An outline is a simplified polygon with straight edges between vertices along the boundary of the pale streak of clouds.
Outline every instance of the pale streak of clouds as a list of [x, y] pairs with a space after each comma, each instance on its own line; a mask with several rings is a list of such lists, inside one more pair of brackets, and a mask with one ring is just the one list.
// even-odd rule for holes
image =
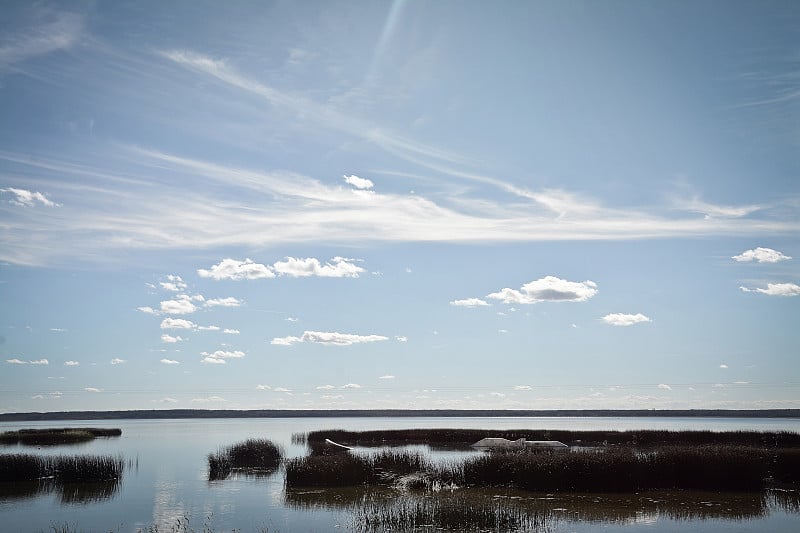
[[57, 11], [39, 7], [32, 7], [38, 11], [35, 15], [38, 20], [36, 25], [17, 29], [13, 34], [7, 34], [5, 42], [0, 48], [0, 73], [27, 60], [61, 50], [69, 49], [79, 41], [83, 28], [84, 22], [81, 16], [73, 13]]
[[295, 336], [277, 337], [272, 339], [271, 344], [275, 345], [290, 346], [301, 343], [312, 343], [325, 345], [344, 346], [348, 346], [356, 344], [375, 342], [388, 340], [388, 337], [377, 335], [365, 335], [349, 334], [334, 332], [305, 331], [300, 337]]
[[768, 283], [766, 288], [750, 288], [742, 286], [740, 288], [743, 292], [754, 293], [759, 293], [771, 296], [780, 296], [787, 297], [800, 296], [800, 285], [793, 283]]
[[0, 188], [0, 193], [5, 193], [12, 194], [13, 198], [9, 202], [15, 205], [23, 207], [33, 207], [38, 204], [50, 207], [60, 206], [47, 198], [44, 194], [38, 192], [8, 187], [10, 188]]
[[449, 302], [451, 306], [472, 308], [484, 306], [489, 306], [492, 305], [483, 300], [478, 298], [469, 298], [465, 299], [454, 300]]

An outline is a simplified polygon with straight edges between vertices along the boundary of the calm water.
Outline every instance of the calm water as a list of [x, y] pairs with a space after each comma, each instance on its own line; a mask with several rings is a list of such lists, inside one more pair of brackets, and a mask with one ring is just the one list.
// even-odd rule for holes
[[[282, 470], [266, 477], [237, 476], [223, 481], [208, 482], [206, 456], [220, 448], [251, 437], [268, 438], [282, 446], [289, 458], [306, 454], [305, 446], [291, 443], [291, 434], [323, 429], [347, 429], [352, 430], [451, 427], [485, 429], [644, 429], [779, 430], [800, 431], [799, 419], [549, 418], [302, 418], [286, 419], [136, 420], [16, 423], [0, 423], [0, 432], [23, 428], [81, 426], [122, 428], [122, 436], [74, 446], [41, 449], [0, 445], [0, 453], [77, 454], [101, 454], [122, 455], [128, 465], [119, 486], [98, 486], [85, 490], [38, 493], [27, 487], [0, 488], [0, 532], [52, 531], [54, 526], [70, 525], [71, 530], [89, 532], [134, 532], [155, 525], [162, 531], [171, 531], [178, 521], [188, 518], [191, 528], [201, 532], [206, 524], [214, 531], [320, 532], [363, 529], [366, 520], [390, 513], [401, 517], [420, 507], [440, 505], [466, 509], [489, 509], [491, 519], [501, 518], [532, 531], [564, 532], [605, 531], [757, 531], [800, 532], [800, 511], [796, 492], [721, 494], [688, 492], [621, 495], [554, 495], [494, 490], [448, 491], [416, 499], [390, 490], [329, 490], [285, 491]], [[483, 524], [489, 530], [495, 530], [495, 524]]]

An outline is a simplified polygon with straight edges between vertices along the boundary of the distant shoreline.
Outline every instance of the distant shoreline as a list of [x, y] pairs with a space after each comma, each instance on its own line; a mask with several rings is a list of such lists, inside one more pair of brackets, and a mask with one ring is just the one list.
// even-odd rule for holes
[[0, 413], [0, 422], [66, 420], [111, 420], [134, 419], [196, 419], [219, 418], [332, 418], [371, 417], [431, 417], [446, 418], [463, 417], [467, 418], [486, 417], [667, 417], [694, 418], [800, 418], [800, 409], [729, 410], [713, 409], [669, 410], [477, 410], [405, 410], [399, 409], [365, 410], [343, 410], [337, 409], [323, 410], [218, 410], [175, 409], [169, 410], [84, 411]]

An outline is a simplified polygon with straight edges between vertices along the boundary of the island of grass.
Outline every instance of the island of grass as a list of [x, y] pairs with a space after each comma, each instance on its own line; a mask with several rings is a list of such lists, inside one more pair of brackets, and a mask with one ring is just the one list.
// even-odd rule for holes
[[272, 473], [281, 463], [283, 456], [282, 450], [270, 440], [264, 439], [250, 439], [221, 449], [216, 453], [208, 454], [209, 474], [209, 480], [225, 479], [235, 470], [253, 474], [265, 473]]
[[0, 444], [6, 444], [10, 445], [17, 444], [43, 446], [80, 443], [90, 441], [100, 437], [114, 437], [122, 435], [121, 429], [115, 428], [47, 428], [45, 429], [22, 429], [15, 431], [9, 431], [0, 433]]
[[[426, 489], [442, 487], [506, 487], [531, 491], [612, 492], [631, 492], [666, 489], [696, 489], [726, 491], [759, 490], [772, 486], [800, 484], [800, 434], [788, 432], [771, 432], [650, 431], [614, 432], [511, 430], [507, 431], [426, 429], [416, 430], [352, 432], [338, 431], [313, 432], [306, 436], [312, 455], [286, 461], [286, 487], [376, 485]], [[371, 454], [346, 452], [342, 453], [325, 453], [325, 439], [353, 446], [393, 446], [415, 444], [462, 447], [488, 436], [532, 440], [559, 440], [577, 447], [571, 453], [557, 454], [546, 452], [493, 452], [470, 457], [461, 462], [435, 463], [414, 452], [386, 450]]]

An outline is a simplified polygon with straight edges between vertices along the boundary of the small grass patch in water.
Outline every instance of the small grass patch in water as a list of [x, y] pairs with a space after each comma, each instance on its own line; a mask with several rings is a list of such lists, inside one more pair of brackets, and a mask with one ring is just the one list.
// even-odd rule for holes
[[327, 455], [313, 455], [292, 459], [286, 462], [286, 487], [342, 487], [369, 484], [393, 484], [399, 477], [430, 470], [430, 463], [419, 453], [386, 450], [375, 454], [361, 455], [350, 452]]
[[245, 470], [253, 472], [272, 472], [280, 465], [283, 455], [282, 450], [270, 440], [264, 439], [250, 439], [221, 449], [217, 453], [208, 454], [209, 472], [209, 480], [225, 479], [235, 470]]
[[46, 429], [24, 429], [0, 433], [0, 444], [19, 444], [35, 446], [42, 446], [72, 444], [90, 441], [98, 437], [109, 437], [120, 436], [122, 432], [119, 428], [48, 428]]

